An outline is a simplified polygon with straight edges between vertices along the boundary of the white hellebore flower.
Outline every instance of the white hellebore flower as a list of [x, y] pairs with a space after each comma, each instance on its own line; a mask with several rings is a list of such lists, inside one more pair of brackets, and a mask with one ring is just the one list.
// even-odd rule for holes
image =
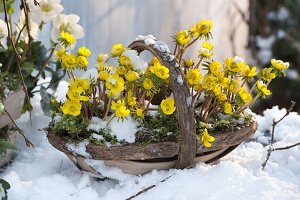
[[[26, 26], [24, 28], [24, 26], [26, 23], [26, 19], [24, 11], [21, 11], [20, 17], [19, 21], [17, 25], [17, 31], [19, 34], [20, 30], [22, 30], [21, 37], [21, 39], [25, 40], [26, 43], [28, 40], [28, 32]], [[29, 19], [30, 35], [34, 40], [38, 38], [39, 31], [39, 27], [37, 23], [36, 23], [32, 20], [30, 15], [29, 14]], [[22, 29], [23, 27], [23, 31]]]
[[2, 20], [0, 18], [0, 39], [5, 38], [6, 38], [8, 34], [7, 27], [6, 23]]
[[52, 20], [55, 16], [62, 12], [64, 8], [63, 7], [60, 3], [61, 0], [38, 0], [39, 5], [34, 5], [33, 1], [32, 0], [30, 5], [32, 18], [35, 22], [39, 24], [43, 21], [44, 22], [48, 22]]
[[60, 33], [63, 31], [67, 32], [71, 34], [77, 39], [79, 39], [83, 37], [84, 35], [84, 31], [82, 27], [78, 23], [80, 19], [80, 17], [76, 15], [72, 14], [68, 15], [62, 14], [58, 14], [53, 20], [53, 27], [51, 31], [51, 38], [54, 42], [58, 42], [58, 40], [60, 37]]

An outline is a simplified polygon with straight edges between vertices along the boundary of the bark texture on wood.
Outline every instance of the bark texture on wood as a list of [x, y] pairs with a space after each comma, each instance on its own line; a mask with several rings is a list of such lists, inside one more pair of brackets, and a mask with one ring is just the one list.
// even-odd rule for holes
[[166, 66], [170, 72], [170, 83], [172, 91], [174, 96], [176, 107], [176, 117], [178, 125], [180, 132], [180, 138], [178, 154], [178, 158], [177, 162], [176, 167], [181, 169], [193, 166], [194, 164], [194, 159], [196, 155], [197, 150], [196, 129], [194, 114], [193, 109], [191, 103], [191, 97], [187, 83], [185, 80], [180, 67], [174, 58], [174, 56], [167, 52], [162, 52], [156, 49], [154, 45], [146, 45], [143, 40], [138, 40], [140, 41], [135, 41], [129, 45], [129, 48], [135, 50], [139, 53], [145, 50], [151, 52], [154, 56], [158, 58], [162, 65]]
[[[93, 159], [100, 160], [125, 160], [144, 161], [156, 159], [171, 158], [175, 158], [178, 154], [180, 146], [177, 142], [162, 142], [160, 143], [153, 143], [142, 145], [137, 145], [135, 144], [107, 147], [99, 145], [89, 144], [86, 147], [87, 152], [91, 155]], [[197, 150], [197, 155], [211, 154], [212, 152], [230, 147], [239, 145], [239, 144], [248, 139], [254, 134], [257, 128], [257, 123], [254, 121], [247, 126], [239, 130], [232, 131], [226, 132], [222, 132], [210, 133], [215, 137], [215, 141], [211, 148], [207, 148], [200, 144]], [[66, 146], [67, 141], [67, 137], [63, 137], [56, 133], [49, 132], [47, 136], [50, 143], [56, 148], [61, 151], [65, 153], [70, 153]]]

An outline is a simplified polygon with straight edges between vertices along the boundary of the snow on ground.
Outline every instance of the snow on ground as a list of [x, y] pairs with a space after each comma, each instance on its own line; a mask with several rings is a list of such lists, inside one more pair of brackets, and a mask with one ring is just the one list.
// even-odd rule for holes
[[[42, 130], [51, 119], [43, 115], [39, 104], [40, 98], [37, 94], [33, 99], [32, 125], [30, 124], [28, 113], [24, 114], [18, 121], [19, 126], [23, 129], [28, 138], [35, 144], [35, 149], [26, 147], [20, 138], [19, 141], [17, 155], [13, 163], [3, 170], [1, 176], [11, 184], [11, 188], [8, 193], [10, 200], [94, 200], [98, 199], [117, 200], [126, 199], [140, 190], [153, 184], [159, 184], [155, 187], [135, 199], [170, 199], [174, 200], [207, 199], [264, 199], [300, 199], [300, 148], [298, 147], [284, 151], [273, 152], [269, 162], [264, 171], [260, 167], [266, 156], [266, 147], [259, 143], [254, 141], [242, 144], [230, 154], [221, 160], [220, 164], [213, 166], [199, 163], [193, 169], [161, 171], [154, 171], [142, 176], [125, 175], [121, 170], [105, 166], [100, 161], [98, 165], [105, 171], [105, 175], [112, 178], [102, 181], [78, 170], [66, 156], [51, 146], [46, 139], [46, 133]], [[276, 129], [276, 146], [283, 146], [300, 141], [300, 116], [295, 113], [291, 114], [281, 122]], [[259, 126], [254, 138], [260, 141], [265, 141], [269, 138], [264, 135], [265, 131], [271, 128], [272, 119], [284, 115], [285, 111], [274, 107], [273, 109], [264, 111], [264, 116], [256, 116]], [[164, 183], [159, 181], [171, 175]]]

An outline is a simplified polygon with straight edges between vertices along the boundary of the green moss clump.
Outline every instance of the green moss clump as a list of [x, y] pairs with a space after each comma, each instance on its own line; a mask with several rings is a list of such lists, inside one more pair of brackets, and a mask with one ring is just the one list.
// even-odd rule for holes
[[147, 115], [145, 117], [141, 127], [140, 128], [141, 131], [136, 132], [136, 142], [139, 143], [151, 143], [169, 141], [177, 141], [179, 134], [179, 132], [175, 115], [157, 115], [154, 117]]
[[87, 130], [88, 124], [89, 126], [89, 121], [87, 120], [82, 119], [81, 117], [68, 115], [62, 115], [62, 117], [61, 119], [54, 122], [53, 120], [50, 125], [51, 130], [55, 132], [56, 133], [58, 133], [69, 136], [72, 139], [90, 138], [91, 132]]

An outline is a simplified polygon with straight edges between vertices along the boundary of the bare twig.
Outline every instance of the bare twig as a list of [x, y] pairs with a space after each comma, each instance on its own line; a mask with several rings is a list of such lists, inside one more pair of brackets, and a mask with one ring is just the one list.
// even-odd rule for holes
[[273, 148], [274, 141], [275, 129], [276, 125], [282, 121], [286, 116], [288, 116], [293, 109], [296, 103], [297, 102], [291, 101], [291, 104], [288, 110], [287, 110], [285, 115], [277, 121], [276, 122], [274, 118], [273, 120], [272, 127], [271, 138], [267, 155], [265, 162], [261, 165], [262, 167], [262, 169], [264, 169], [271, 155], [272, 151], [288, 149], [293, 147], [299, 145], [299, 143], [285, 147], [279, 148]]
[[27, 138], [24, 134], [23, 132], [18, 126], [12, 117], [6, 109], [7, 108], [4, 108], [5, 112], [6, 115], [8, 116], [15, 126], [20, 135], [24, 138], [25, 142], [28, 147], [34, 147], [34, 146]]
[[[145, 193], [151, 189], [157, 186], [157, 184], [155, 184], [150, 186], [146, 188], [145, 188], [134, 195], [133, 195], [126, 199], [127, 200], [131, 200], [144, 193]], [[173, 176], [174, 175], [171, 175], [167, 177], [160, 181], [159, 183], [165, 182], [166, 180]]]
[[22, 59], [18, 53], [14, 42], [11, 34], [10, 33], [10, 28], [9, 24], [6, 4], [6, 0], [3, 0], [3, 4], [5, 17], [5, 20], [8, 31], [8, 37], [10, 41], [13, 48], [14, 53], [16, 58], [18, 69], [18, 73], [20, 77], [23, 89], [26, 95], [26, 97], [29, 103], [30, 103], [30, 100], [26, 85], [25, 86], [24, 78], [22, 74], [21, 67], [21, 63], [20, 65], [21, 59]]

